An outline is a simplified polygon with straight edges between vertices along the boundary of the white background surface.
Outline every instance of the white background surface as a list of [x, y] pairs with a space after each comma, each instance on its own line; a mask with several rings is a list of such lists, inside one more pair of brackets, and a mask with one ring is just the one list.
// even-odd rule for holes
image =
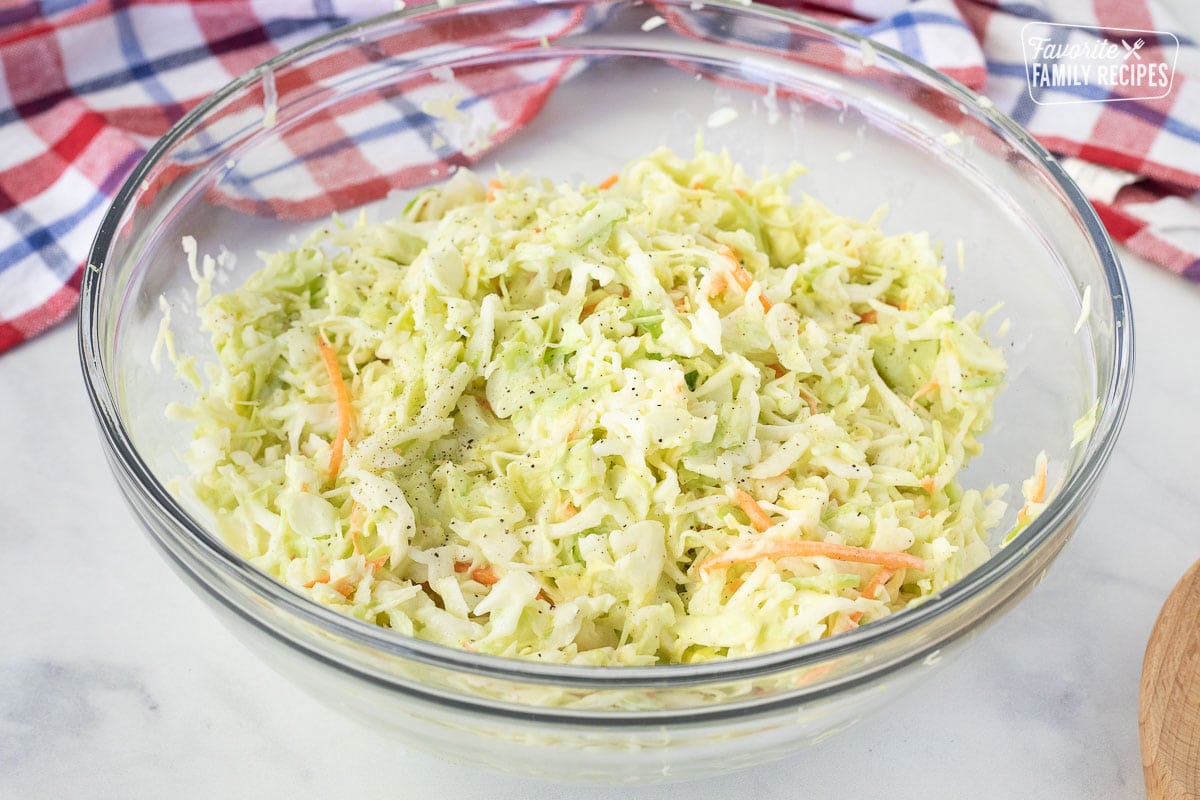
[[[251, 657], [166, 567], [134, 522], [108, 473], [82, 384], [71, 323], [0, 358], [0, 761], [0, 798], [431, 797], [650, 799], [689, 798], [1118, 798], [1143, 796], [1137, 733], [1138, 678], [1143, 650], [1159, 606], [1178, 577], [1200, 556], [1200, 421], [1200, 289], [1123, 252], [1132, 296], [1137, 343], [1137, 380], [1128, 421], [1093, 508], [1044, 583], [935, 678], [852, 731], [776, 765], [685, 786], [607, 789], [535, 783], [454, 766], [402, 747], [328, 711]], [[1174, 0], [1185, 29], [1200, 35], [1200, 4]]]

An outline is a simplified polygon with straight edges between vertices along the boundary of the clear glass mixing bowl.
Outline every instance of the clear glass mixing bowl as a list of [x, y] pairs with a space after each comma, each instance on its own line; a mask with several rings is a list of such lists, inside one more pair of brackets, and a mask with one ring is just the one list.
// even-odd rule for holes
[[[120, 192], [102, 224], [82, 286], [80, 348], [87, 386], [117, 482], [151, 538], [178, 573], [253, 650], [321, 699], [442, 756], [529, 774], [586, 780], [664, 780], [727, 771], [784, 755], [877, 711], [884, 700], [936, 671], [950, 653], [1033, 588], [1076, 527], [1118, 433], [1131, 386], [1132, 336], [1126, 286], [1111, 245], [1089, 205], [1054, 160], [1022, 130], [961, 87], [906, 59], [815, 22], [760, 6], [664, 0], [652, 4], [485, 0], [394, 14], [335, 32], [277, 58], [204, 101], [153, 148]], [[404, 195], [466, 163], [486, 175], [498, 165], [564, 180], [594, 180], [661, 144], [689, 152], [699, 130], [710, 148], [725, 147], [753, 172], [803, 161], [810, 170], [798, 186], [842, 213], [865, 217], [887, 202], [886, 231], [925, 230], [944, 242], [959, 312], [1004, 304], [992, 330], [1012, 365], [984, 451], [964, 475], [966, 485], [1021, 484], [1042, 449], [1050, 456], [1053, 499], [1037, 520], [975, 572], [927, 604], [819, 643], [740, 660], [647, 668], [558, 666], [479, 655], [412, 639], [347, 618], [295, 594], [242, 561], [211, 532], [206, 510], [181, 501], [166, 487], [182, 473], [189, 428], [163, 416], [168, 402], [190, 397], [189, 385], [149, 362], [166, 298], [179, 350], [203, 358], [213, 353], [193, 314], [194, 287], [179, 242], [194, 236], [203, 254], [228, 249], [222, 285], [234, 285], [256, 267], [255, 252], [285, 246], [335, 212], [396, 210]], [[1098, 400], [1097, 424], [1085, 443], [1071, 447], [1072, 423]], [[1090, 317], [1075, 330], [1090, 285]], [[960, 240], [965, 268], [954, 266]]]

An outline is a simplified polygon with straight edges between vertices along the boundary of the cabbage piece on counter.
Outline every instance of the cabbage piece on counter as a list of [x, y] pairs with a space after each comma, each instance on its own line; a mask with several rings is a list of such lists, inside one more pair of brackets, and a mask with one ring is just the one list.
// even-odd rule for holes
[[170, 411], [194, 427], [185, 490], [210, 507], [229, 546], [281, 582], [353, 617], [409, 635], [483, 653], [581, 664], [648, 665], [758, 654], [831, 636], [919, 603], [958, 579], [989, 556], [983, 539], [1004, 513], [997, 489], [965, 490], [955, 476], [979, 449], [1005, 369], [1004, 357], [980, 335], [981, 315], [956, 316], [939, 251], [923, 233], [884, 236], [876, 223], [839, 216], [809, 197], [795, 203], [788, 188], [802, 170], [753, 179], [725, 154], [702, 152], [688, 160], [661, 149], [598, 184], [575, 187], [504, 172], [486, 184], [468, 170], [416, 196], [397, 219], [329, 224], [293, 251], [272, 253], [240, 289], [208, 298], [199, 313], [217, 353], [198, 401]]

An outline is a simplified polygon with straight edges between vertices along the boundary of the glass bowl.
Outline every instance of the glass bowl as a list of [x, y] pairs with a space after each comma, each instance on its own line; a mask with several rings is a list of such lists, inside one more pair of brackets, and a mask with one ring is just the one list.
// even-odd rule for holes
[[[899, 55], [793, 13], [734, 3], [483, 0], [450, 8], [433, 5], [347, 27], [280, 56], [218, 92], [191, 112], [152, 149], [116, 197], [97, 236], [82, 286], [80, 348], [86, 383], [118, 485], [167, 562], [252, 650], [325, 702], [371, 720], [377, 729], [446, 757], [531, 775], [573, 780], [640, 781], [694, 778], [777, 758], [851, 725], [914, 682], [928, 679], [982, 627], [1008, 609], [1039, 581], [1078, 524], [1113, 447], [1129, 399], [1133, 336], [1126, 285], [1110, 243], [1090, 206], [1056, 162], [1021, 129], [964, 88]], [[753, 173], [801, 161], [810, 169], [798, 186], [839, 212], [864, 218], [887, 202], [886, 231], [924, 230], [944, 243], [959, 314], [1004, 303], [988, 329], [1007, 354], [1011, 369], [982, 453], [963, 475], [964, 485], [1010, 484], [1013, 503], [1000, 531], [1014, 524], [1018, 487], [1043, 449], [1049, 456], [1052, 498], [1038, 518], [975, 572], [925, 604], [818, 643], [748, 658], [689, 665], [608, 668], [530, 663], [448, 648], [355, 621], [294, 593], [238, 558], [210, 529], [207, 511], [171, 493], [191, 432], [163, 415], [168, 402], [190, 398], [188, 383], [150, 364], [166, 301], [178, 351], [204, 358], [212, 353], [194, 315], [195, 286], [181, 248], [182, 237], [194, 237], [202, 254], [226, 250], [217, 287], [234, 285], [256, 268], [255, 251], [284, 247], [336, 212], [387, 215], [410, 193], [467, 163], [487, 176], [497, 165], [569, 181], [594, 180], [662, 144], [689, 153], [700, 131], [708, 148], [726, 148]], [[1072, 423], [1098, 402], [1094, 431], [1073, 446]]]

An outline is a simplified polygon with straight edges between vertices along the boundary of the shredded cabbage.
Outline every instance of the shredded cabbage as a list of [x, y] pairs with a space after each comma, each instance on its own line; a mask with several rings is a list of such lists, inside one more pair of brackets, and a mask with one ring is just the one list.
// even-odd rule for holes
[[[1005, 359], [981, 337], [979, 313], [956, 317], [939, 250], [920, 232], [885, 236], [875, 224], [838, 216], [811, 198], [793, 202], [788, 186], [803, 170], [753, 179], [726, 154], [699, 152], [689, 160], [662, 149], [625, 166], [617, 179], [577, 188], [504, 172], [486, 185], [468, 170], [416, 195], [400, 217], [376, 223], [333, 221], [293, 251], [271, 253], [240, 289], [212, 296], [199, 310], [218, 357], [197, 402], [170, 411], [193, 426], [188, 489], [212, 510], [225, 541], [259, 568], [320, 603], [407, 635], [486, 653], [572, 663], [619, 665], [689, 662], [762, 653], [830, 636], [928, 599], [988, 557], [985, 535], [1004, 513], [997, 489], [963, 489], [955, 476], [979, 448], [1004, 376]], [[923, 565], [883, 573], [876, 563], [819, 555], [772, 557], [771, 545], [793, 539], [910, 555]], [[352, 426], [336, 476], [329, 473], [341, 410], [320, 351], [328, 342], [351, 401]], [[757, 554], [716, 569], [700, 567], [723, 552]], [[742, 493], [769, 519], [756, 529]]]

